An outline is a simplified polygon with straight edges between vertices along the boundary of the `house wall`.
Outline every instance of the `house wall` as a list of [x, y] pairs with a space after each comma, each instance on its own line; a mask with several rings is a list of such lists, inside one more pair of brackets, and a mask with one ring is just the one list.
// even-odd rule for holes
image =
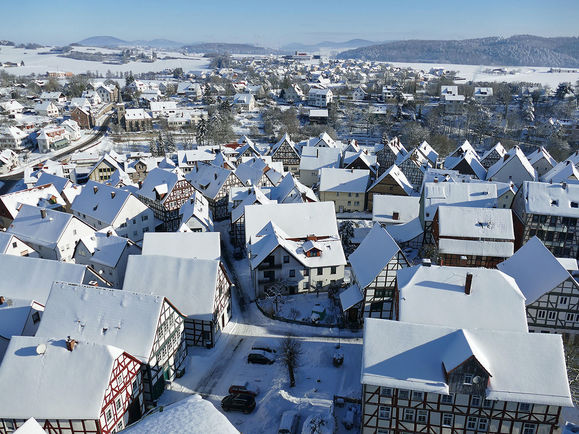
[[358, 193], [328, 191], [319, 191], [320, 201], [334, 201], [336, 212], [360, 212], [364, 211], [365, 205], [365, 198], [366, 194], [364, 192]]
[[[283, 282], [284, 286], [281, 291], [287, 294], [300, 293], [306, 293], [320, 291], [327, 291], [332, 284], [339, 284], [343, 281], [344, 275], [344, 265], [336, 265], [333, 271], [331, 266], [316, 268], [310, 268], [306, 267], [283, 248], [278, 246], [256, 269], [252, 270], [252, 277], [254, 282], [255, 294], [252, 299], [261, 298], [265, 295], [265, 289], [277, 282]], [[291, 276], [292, 269], [295, 274]]]
[[534, 181], [534, 176], [531, 176], [521, 163], [519, 159], [513, 158], [501, 167], [496, 174], [491, 177], [488, 181], [496, 181], [503, 182], [507, 183], [511, 181], [517, 186], [520, 187], [524, 181]]
[[[483, 395], [456, 394], [444, 395], [363, 384], [362, 415], [362, 433], [411, 433], [472, 434], [479, 432], [521, 434], [543, 434], [560, 432], [559, 421], [561, 407], [536, 404], [526, 404], [514, 402], [485, 400]], [[445, 420], [444, 414], [451, 416], [449, 420]], [[447, 426], [444, 422], [451, 422]]]
[[17, 256], [22, 256], [33, 257], [37, 258], [41, 256], [30, 246], [21, 241], [13, 236], [5, 251], [0, 253]]

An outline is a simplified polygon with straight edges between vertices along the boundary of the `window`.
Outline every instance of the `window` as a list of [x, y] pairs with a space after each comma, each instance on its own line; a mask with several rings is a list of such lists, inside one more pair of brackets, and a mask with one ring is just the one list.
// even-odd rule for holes
[[141, 218], [142, 221], [147, 221], [148, 219], [148, 215], [143, 215]]
[[303, 270], [303, 276], [307, 277], [308, 275], [309, 277], [309, 268], [308, 270], [307, 268]]
[[488, 419], [484, 418], [480, 418], [478, 422], [478, 430], [483, 432], [488, 430]]
[[566, 318], [567, 321], [573, 321], [574, 319], [574, 314], [572, 313], [567, 313]]
[[549, 231], [547, 231], [546, 234], [545, 240], [548, 241], [553, 241], [554, 239], [554, 233]]
[[423, 399], [423, 392], [412, 392], [412, 400], [418, 401], [422, 401]]
[[379, 433], [377, 434], [390, 434], [389, 430], [387, 429], [383, 429], [379, 428], [377, 432]]
[[556, 318], [556, 313], [555, 311], [552, 311], [548, 312], [548, 319], [551, 320], [555, 320]]
[[453, 422], [453, 415], [449, 413], [444, 413], [442, 419], [442, 425], [445, 426], [452, 426]]
[[524, 412], [530, 412], [531, 410], [531, 404], [527, 403], [520, 403], [519, 407], [519, 411]]
[[317, 275], [322, 275], [323, 273], [323, 267], [318, 267], [317, 270]]
[[316, 288], [320, 289], [321, 287], [322, 289], [323, 282], [321, 281], [317, 281], [316, 284]]
[[453, 394], [448, 394], [450, 395], [442, 395], [441, 398], [441, 402], [444, 404], [452, 404], [453, 402]]
[[463, 383], [466, 385], [472, 385], [473, 375], [471, 374], [465, 374], [464, 377]]
[[13, 242], [12, 245], [13, 248], [16, 248], [17, 246], [17, 242]]
[[289, 263], [289, 255], [284, 255], [283, 258], [283, 263]]
[[546, 316], [546, 311], [544, 310], [539, 310], [538, 313], [538, 318], [540, 319], [544, 319]]
[[40, 316], [39, 312], [34, 312], [32, 316], [33, 323], [36, 324], [40, 321]]
[[468, 417], [467, 422], [466, 428], [470, 430], [474, 430], [477, 428], [477, 424], [478, 420], [476, 417]]
[[491, 400], [485, 399], [483, 403], [483, 407], [486, 408], [492, 408], [493, 406], [493, 402]]
[[559, 304], [562, 305], [567, 305], [568, 301], [568, 297], [564, 296], [560, 296], [559, 299]]
[[427, 423], [428, 417], [428, 410], [417, 410], [417, 422], [419, 423], [423, 423], [423, 424]]
[[105, 415], [107, 423], [108, 422], [112, 419], [112, 413], [111, 408], [108, 408]]
[[336, 266], [332, 266], [331, 269], [330, 274], [336, 274], [337, 272], [337, 268]]
[[379, 419], [389, 420], [391, 416], [391, 407], [385, 406], [380, 406], [379, 409]]
[[132, 222], [134, 224], [136, 224], [136, 219], [133, 219]]
[[410, 395], [408, 390], [400, 389], [398, 392], [398, 398], [401, 399], [409, 399], [409, 397]]
[[471, 406], [475, 407], [479, 407], [481, 402], [481, 397], [477, 395], [473, 395], [471, 398]]
[[403, 420], [406, 421], [410, 421], [410, 422], [414, 421], [415, 415], [415, 410], [410, 408], [405, 408], [403, 414]]
[[570, 204], [571, 208], [579, 208], [579, 203], [577, 202], [572, 201]]
[[118, 398], [116, 401], [116, 410], [119, 411], [122, 409], [122, 402], [121, 398]]
[[381, 387], [380, 391], [380, 395], [384, 397], [392, 397], [392, 392], [393, 392], [392, 388], [385, 387]]
[[309, 282], [304, 282], [303, 285], [303, 289], [308, 289], [309, 287]]
[[121, 420], [118, 424], [117, 426], [117, 430], [119, 430], [119, 431], [123, 429], [123, 421]]
[[296, 270], [293, 269], [289, 270], [289, 277], [295, 277], [295, 271]]

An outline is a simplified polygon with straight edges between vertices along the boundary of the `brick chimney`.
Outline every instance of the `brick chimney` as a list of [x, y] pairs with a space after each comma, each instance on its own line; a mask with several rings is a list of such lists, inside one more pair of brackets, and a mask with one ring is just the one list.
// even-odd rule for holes
[[5, 298], [4, 296], [0, 296], [0, 305], [3, 305], [5, 302]]
[[93, 186], [93, 191], [95, 195], [98, 191], [98, 186]]
[[113, 191], [109, 194], [111, 195], [111, 199], [114, 199], [116, 194], [117, 193]]
[[70, 336], [68, 336], [66, 342], [66, 344], [67, 350], [72, 352], [74, 349], [77, 343], [76, 340], [70, 338]]
[[466, 275], [465, 290], [465, 294], [468, 295], [471, 293], [472, 280], [473, 276], [471, 273], [467, 273]]
[[47, 214], [45, 209], [41, 209], [40, 212], [41, 213], [41, 217], [42, 219], [46, 218]]
[[399, 212], [393, 212], [393, 220], [399, 220]]

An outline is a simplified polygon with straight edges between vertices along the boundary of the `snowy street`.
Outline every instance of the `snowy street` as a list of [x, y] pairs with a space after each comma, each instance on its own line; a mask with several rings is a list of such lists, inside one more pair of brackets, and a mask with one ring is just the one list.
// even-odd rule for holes
[[[208, 399], [222, 412], [220, 401], [228, 392], [229, 387], [247, 382], [261, 390], [256, 399], [257, 409], [250, 415], [234, 412], [223, 412], [238, 429], [245, 433], [262, 433], [276, 430], [283, 411], [298, 410], [302, 424], [309, 414], [328, 414], [331, 410], [334, 394], [359, 399], [361, 392], [359, 374], [361, 367], [362, 343], [361, 332], [354, 332], [332, 328], [307, 326], [275, 321], [264, 316], [253, 303], [241, 308], [238, 288], [232, 290], [233, 318], [226, 327], [215, 348], [209, 350], [204, 348], [190, 347], [183, 377], [175, 380], [168, 390], [161, 396], [159, 404], [166, 405], [187, 397], [190, 393], [199, 393]], [[278, 360], [272, 365], [258, 365], [247, 363], [247, 354], [253, 346], [278, 348], [282, 339], [289, 333], [301, 342], [302, 350], [300, 365], [296, 372], [296, 387], [290, 389], [287, 368]], [[241, 292], [250, 284], [247, 260], [234, 261], [234, 271], [242, 287]], [[332, 358], [338, 343], [344, 355], [344, 364], [340, 367], [333, 367]], [[231, 259], [230, 247], [225, 243], [224, 256]], [[227, 241], [228, 234], [222, 230], [222, 239]]]

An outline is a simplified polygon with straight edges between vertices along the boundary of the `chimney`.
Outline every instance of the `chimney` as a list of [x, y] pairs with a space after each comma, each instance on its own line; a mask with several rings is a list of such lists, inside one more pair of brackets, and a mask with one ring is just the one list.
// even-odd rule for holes
[[115, 199], [114, 198], [116, 194], [117, 193], [113, 191], [109, 194], [111, 194], [111, 199]]
[[507, 155], [506, 153], [503, 157], [503, 161], [506, 161], [509, 157], [508, 153]]
[[97, 186], [93, 186], [93, 191], [95, 195], [98, 191], [98, 187]]
[[465, 294], [468, 295], [471, 293], [472, 280], [473, 276], [471, 273], [467, 273], [466, 275], [465, 290]]
[[42, 219], [46, 218], [47, 215], [46, 210], [47, 209], [41, 209], [40, 212], [41, 213], [41, 217]]
[[431, 260], [427, 258], [423, 258], [422, 261], [422, 266], [429, 267], [431, 266]]
[[110, 229], [106, 234], [107, 238], [111, 236], [112, 235], [112, 231]]
[[66, 342], [66, 346], [68, 350], [72, 352], [74, 349], [77, 343], [76, 340], [70, 338], [70, 336], [68, 336]]
[[399, 220], [399, 212], [393, 212], [393, 220]]
[[435, 177], [433, 180], [434, 183], [438, 183], [438, 177]]
[[214, 179], [217, 180], [217, 173], [214, 173]]
[[5, 298], [4, 296], [0, 296], [0, 305], [4, 304], [5, 302]]

